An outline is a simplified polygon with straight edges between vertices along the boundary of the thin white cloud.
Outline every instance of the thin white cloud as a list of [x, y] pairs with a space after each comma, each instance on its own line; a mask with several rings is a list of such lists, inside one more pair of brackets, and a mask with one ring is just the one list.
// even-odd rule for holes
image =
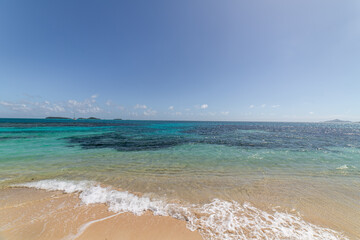
[[17, 103], [5, 101], [0, 101], [0, 105], [1, 105], [13, 111], [26, 111], [24, 112], [29, 111], [33, 109], [27, 104], [23, 103]]
[[261, 107], [264, 108], [266, 107], [266, 104], [262, 104]]
[[64, 107], [64, 106], [57, 104], [50, 103], [49, 101], [37, 102], [23, 102], [17, 103], [19, 102], [0, 101], [0, 105], [4, 106], [12, 111], [19, 112], [29, 112], [36, 113], [34, 114], [40, 113], [44, 114], [53, 112], [57, 113], [58, 112], [64, 112], [66, 111]]
[[313, 115], [315, 113], [313, 112], [309, 112], [310, 115]]
[[204, 109], [208, 108], [208, 104], [203, 104], [199, 107], [202, 109]]
[[99, 106], [95, 105], [95, 98], [97, 98], [97, 95], [92, 95], [90, 99], [85, 99], [84, 101], [70, 100], [67, 101], [67, 106], [69, 110], [70, 111], [74, 113], [86, 114], [89, 113], [98, 113], [102, 111], [102, 110]]
[[182, 112], [175, 112], [175, 115], [178, 116], [182, 115]]
[[272, 105], [272, 108], [279, 108], [281, 106], [279, 105]]
[[169, 109], [170, 110], [174, 110], [174, 106], [169, 106], [168, 110]]
[[128, 112], [129, 117], [130, 116], [134, 116], [137, 117], [139, 114], [136, 112]]
[[22, 116], [45, 116], [62, 113], [60, 114], [67, 116], [75, 114], [93, 114], [103, 112], [102, 108], [95, 103], [95, 99], [98, 95], [94, 95], [82, 101], [71, 99], [64, 102], [59, 102], [53, 103], [49, 100], [39, 101], [30, 101], [34, 99], [31, 99], [28, 101], [13, 102], [9, 101], [0, 101], [0, 106], [4, 107], [8, 109], [13, 112], [24, 113], [26, 114]]
[[250, 105], [249, 108], [251, 109], [255, 107], [254, 105]]
[[225, 112], [221, 112], [221, 114], [226, 116], [229, 115], [229, 111], [223, 111]]
[[9, 102], [4, 101], [0, 101], [0, 105], [8, 107], [8, 106], [12, 106], [13, 104]]
[[61, 105], [53, 103], [50, 103], [49, 101], [46, 101], [42, 102], [37, 102], [33, 103], [33, 104], [41, 109], [45, 110], [47, 112], [56, 112], [54, 113], [61, 112], [65, 112], [65, 108]]
[[157, 114], [157, 111], [150, 109], [148, 109], [142, 113], [146, 116], [153, 116]]
[[96, 94], [95, 94], [91, 96], [91, 102], [94, 103], [96, 102], [96, 98], [99, 96]]
[[75, 100], [68, 100], [68, 105], [71, 107], [76, 107], [81, 106], [81, 103]]
[[136, 109], [147, 109], [147, 106], [145, 105], [137, 104], [133, 107]]
[[[116, 103], [111, 100], [107, 100], [105, 103], [105, 105], [109, 107], [108, 109], [115, 110], [120, 110], [122, 111], [126, 108]], [[111, 111], [108, 113], [112, 113]]]
[[83, 114], [92, 113], [97, 113], [101, 112], [101, 108], [100, 108], [96, 106], [94, 107], [93, 107], [85, 109], [79, 109], [77, 110], [78, 112]]

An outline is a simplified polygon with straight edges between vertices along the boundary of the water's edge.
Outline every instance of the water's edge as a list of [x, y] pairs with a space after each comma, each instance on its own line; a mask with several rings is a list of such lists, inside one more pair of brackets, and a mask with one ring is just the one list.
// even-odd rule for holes
[[321, 227], [305, 221], [299, 216], [284, 212], [279, 212], [275, 209], [271, 212], [267, 212], [257, 208], [249, 203], [239, 203], [235, 201], [226, 201], [218, 199], [214, 199], [209, 203], [201, 205], [195, 204], [169, 203], [163, 200], [154, 199], [144, 196], [138, 196], [130, 192], [116, 190], [109, 186], [105, 187], [95, 182], [89, 181], [67, 181], [54, 179], [52, 180], [45, 180], [14, 185], [13, 187], [23, 187], [41, 189], [49, 191], [62, 191], [65, 193], [78, 193], [81, 200], [84, 204], [94, 204], [98, 203], [107, 204], [109, 211], [116, 213], [124, 213], [128, 212], [137, 215], [141, 215], [150, 210], [154, 215], [163, 216], [167, 216], [186, 221], [188, 230], [198, 230], [204, 239], [315, 239], [349, 239], [342, 234], [328, 228]]

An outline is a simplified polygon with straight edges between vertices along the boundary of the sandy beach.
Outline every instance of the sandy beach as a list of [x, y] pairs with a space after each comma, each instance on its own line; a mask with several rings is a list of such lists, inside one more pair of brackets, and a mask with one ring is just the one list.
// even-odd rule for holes
[[130, 121], [118, 122], [103, 120], [97, 122], [65, 120], [0, 120], [1, 135], [0, 153], [0, 234], [2, 239], [64, 239], [202, 239], [206, 240], [271, 239], [325, 240], [360, 239], [359, 178], [359, 163], [360, 145], [355, 145], [360, 129], [358, 125], [341, 125], [293, 123], [155, 122], [148, 121], [142, 122]]
[[101, 204], [94, 204], [88, 205], [82, 204], [78, 198], [77, 194], [65, 194], [61, 192], [49, 192], [41, 190], [22, 188], [9, 188], [0, 191], [0, 240], [35, 240], [49, 239], [85, 239], [90, 240], [107, 239], [128, 240], [133, 239], [160, 240], [171, 239], [178, 240], [182, 239], [195, 240], [203, 239], [197, 231], [193, 232], [186, 228], [185, 221], [177, 220], [171, 217], [155, 216], [148, 212], [141, 216], [128, 213], [121, 214], [108, 211], [106, 206]]

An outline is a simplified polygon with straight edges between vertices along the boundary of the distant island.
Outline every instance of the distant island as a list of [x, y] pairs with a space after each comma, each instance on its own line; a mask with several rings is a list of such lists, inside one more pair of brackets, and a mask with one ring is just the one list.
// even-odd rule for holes
[[102, 120], [99, 118], [94, 117], [91, 117], [87, 118], [79, 118], [76, 120]]
[[44, 118], [47, 119], [66, 119], [70, 120], [73, 118], [63, 117], [56, 117], [51, 116]]
[[[71, 120], [102, 120], [99, 118], [94, 117], [84, 118], [76, 118], [78, 119], [73, 118], [63, 117], [58, 117], [51, 116], [44, 118], [47, 119], [56, 119]], [[120, 120], [122, 119], [118, 119], [116, 120]]]
[[120, 118], [115, 118], [117, 119], [112, 119], [115, 120], [124, 120]]
[[334, 120], [323, 121], [326, 123], [351, 123], [351, 121], [342, 120], [338, 119], [334, 119]]

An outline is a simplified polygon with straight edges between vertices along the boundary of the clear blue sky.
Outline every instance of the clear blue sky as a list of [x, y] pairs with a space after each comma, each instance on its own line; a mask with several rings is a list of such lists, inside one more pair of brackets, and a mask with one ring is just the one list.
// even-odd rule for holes
[[147, 119], [212, 120], [315, 121], [339, 118], [360, 121], [360, 0], [271, 0], [165, 0], [97, 1], [63, 0], [59, 1], [39, 0], [0, 0], [0, 117], [43, 117], [48, 115], [85, 117], [92, 116], [106, 118]]

